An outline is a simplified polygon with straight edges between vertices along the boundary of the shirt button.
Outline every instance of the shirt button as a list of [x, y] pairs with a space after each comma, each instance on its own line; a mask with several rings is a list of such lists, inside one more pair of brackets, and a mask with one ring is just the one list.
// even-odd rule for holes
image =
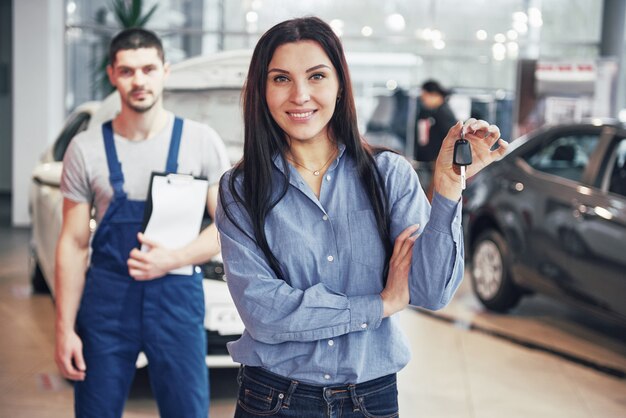
[[323, 215], [322, 219], [325, 221], [329, 220], [328, 219], [328, 216], [327, 215]]
[[330, 380], [331, 376], [329, 374], [325, 374], [324, 377], [325, 378], [323, 379]]
[[327, 258], [328, 261], [331, 262], [334, 260], [334, 257], [331, 255], [330, 254]]
[[327, 181], [330, 181], [331, 180], [331, 176], [329, 175], [327, 175], [326, 178]]
[[366, 324], [368, 323], [362, 323], [361, 326], [362, 329], [366, 329], [368, 325]]
[[332, 339], [328, 341], [328, 345], [330, 346], [334, 346], [334, 342]]

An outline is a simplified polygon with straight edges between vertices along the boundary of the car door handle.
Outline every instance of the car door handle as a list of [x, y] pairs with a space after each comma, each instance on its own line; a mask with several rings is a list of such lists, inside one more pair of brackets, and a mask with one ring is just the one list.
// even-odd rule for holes
[[615, 216], [611, 210], [611, 208], [607, 208], [602, 206], [596, 206], [594, 207], [583, 204], [578, 204], [577, 208], [574, 210], [581, 215], [586, 218], [600, 218], [604, 220], [611, 221], [615, 221]]
[[576, 205], [575, 203], [574, 208], [574, 214], [576, 217], [581, 216], [584, 218], [590, 218], [597, 217], [598, 215], [593, 207], [588, 206], [584, 204], [580, 204]]

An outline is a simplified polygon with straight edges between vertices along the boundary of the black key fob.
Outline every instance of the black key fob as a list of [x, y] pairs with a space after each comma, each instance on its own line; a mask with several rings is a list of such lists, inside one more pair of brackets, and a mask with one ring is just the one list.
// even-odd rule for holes
[[460, 166], [467, 166], [472, 164], [472, 156], [471, 147], [469, 141], [465, 139], [459, 139], [455, 142], [454, 151], [453, 164]]

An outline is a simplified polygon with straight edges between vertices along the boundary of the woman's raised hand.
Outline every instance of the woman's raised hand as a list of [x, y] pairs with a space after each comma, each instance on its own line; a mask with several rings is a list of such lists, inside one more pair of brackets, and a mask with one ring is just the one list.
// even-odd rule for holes
[[[461, 130], [463, 130], [464, 136], [470, 143], [472, 151], [472, 164], [466, 167], [466, 178], [471, 177], [490, 164], [504, 156], [509, 143], [500, 138], [500, 129], [495, 125], [490, 125], [487, 121], [470, 118], [463, 125], [460, 121], [450, 129], [442, 144], [436, 163], [433, 181], [435, 190], [442, 195], [452, 200], [459, 200], [461, 193], [460, 169], [453, 164], [454, 146], [457, 139], [461, 138]], [[492, 152], [491, 148], [498, 142], [499, 147]]]

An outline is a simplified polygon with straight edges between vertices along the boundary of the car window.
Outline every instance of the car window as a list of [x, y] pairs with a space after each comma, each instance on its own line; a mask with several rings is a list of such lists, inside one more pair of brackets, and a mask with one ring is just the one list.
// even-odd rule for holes
[[599, 134], [569, 134], [556, 137], [532, 153], [524, 157], [528, 164], [535, 169], [544, 172], [564, 178], [576, 181], [580, 181], [591, 156], [595, 149], [599, 141]]
[[608, 191], [619, 195], [626, 196], [626, 139], [621, 139], [615, 148], [614, 152], [609, 161], [609, 171], [607, 172], [608, 178]]
[[65, 153], [73, 137], [79, 133], [87, 129], [91, 115], [86, 112], [80, 112], [70, 116], [60, 134], [54, 143], [53, 152], [53, 157], [55, 161], [62, 161]]

